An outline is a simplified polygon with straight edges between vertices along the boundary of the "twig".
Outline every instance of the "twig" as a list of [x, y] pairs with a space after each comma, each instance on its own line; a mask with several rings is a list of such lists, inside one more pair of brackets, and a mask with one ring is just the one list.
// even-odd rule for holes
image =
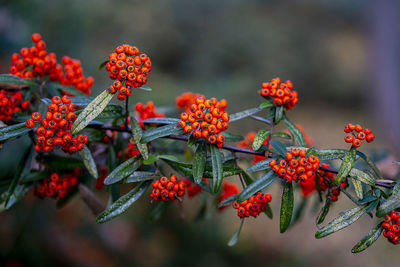
[[255, 120], [263, 122], [267, 124], [271, 124], [271, 121], [268, 120], [258, 116], [252, 115], [249, 117]]
[[126, 97], [125, 106], [125, 128], [128, 128], [128, 124], [129, 112], [129, 97]]

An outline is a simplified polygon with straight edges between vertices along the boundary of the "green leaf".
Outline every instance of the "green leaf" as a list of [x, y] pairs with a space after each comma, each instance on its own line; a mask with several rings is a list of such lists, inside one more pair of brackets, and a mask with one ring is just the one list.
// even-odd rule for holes
[[321, 161], [322, 160], [329, 160], [340, 159], [344, 158], [348, 151], [349, 150], [341, 149], [317, 149], [319, 150], [315, 150], [314, 155], [319, 157]]
[[202, 181], [203, 175], [205, 169], [207, 154], [206, 147], [204, 143], [204, 142], [199, 143], [199, 144], [193, 157], [193, 177], [196, 184], [200, 183]]
[[362, 158], [372, 169], [379, 178], [380, 179], [384, 179], [384, 177], [383, 175], [374, 163], [363, 153], [359, 151], [357, 151], [356, 154]]
[[158, 160], [158, 156], [154, 155], [149, 155], [148, 159], [143, 162], [143, 164], [147, 165], [151, 165], [152, 164]]
[[127, 177], [125, 183], [129, 183], [138, 182], [149, 180], [157, 179], [161, 177], [160, 175], [153, 172], [141, 171], [136, 171]]
[[330, 208], [331, 202], [332, 202], [330, 197], [327, 197], [325, 203], [324, 207], [323, 207], [317, 220], [317, 224], [321, 224], [325, 219], [327, 214], [328, 214]]
[[241, 141], [245, 138], [242, 135], [234, 134], [226, 132], [223, 132], [222, 135], [224, 135], [226, 143], [227, 142], [236, 142]]
[[360, 204], [366, 204], [376, 200], [377, 199], [376, 196], [372, 195], [368, 195], [366, 194], [362, 199], [357, 202]]
[[284, 109], [283, 105], [276, 107], [275, 110], [275, 124], [278, 124], [282, 119], [284, 111]]
[[32, 130], [32, 129], [26, 127], [24, 122], [1, 128], [0, 129], [0, 141], [5, 141], [21, 135], [26, 133]]
[[267, 203], [265, 209], [264, 213], [271, 219], [273, 219], [273, 212], [269, 204], [270, 203]]
[[286, 139], [291, 139], [291, 136], [289, 134], [282, 132], [273, 132], [272, 137], [276, 137]]
[[355, 161], [356, 153], [356, 148], [352, 146], [344, 158], [342, 162], [338, 171], [338, 173], [334, 181], [335, 184], [340, 184], [349, 174]]
[[97, 179], [99, 175], [98, 176], [98, 172], [96, 164], [89, 148], [85, 145], [83, 150], [79, 151], [79, 153], [87, 170], [91, 174], [93, 178]]
[[239, 112], [232, 114], [229, 117], [229, 122], [233, 122], [239, 120], [257, 113], [263, 109], [264, 108], [258, 107], [257, 108], [253, 108], [249, 109]]
[[89, 104], [85, 107], [85, 109], [81, 112], [76, 120], [72, 126], [71, 131], [72, 134], [75, 134], [82, 130], [94, 119], [102, 112], [111, 100], [113, 96], [114, 95], [110, 93], [106, 90], [99, 95]]
[[218, 202], [217, 208], [220, 208], [226, 206], [232, 205], [236, 200], [238, 196], [239, 195], [236, 194], [232, 195], [223, 199], [219, 204]]
[[124, 162], [117, 167], [105, 178], [104, 183], [106, 185], [114, 184], [115, 183], [127, 177], [133, 173], [136, 169], [140, 167], [140, 166], [143, 162], [142, 158], [138, 157], [133, 157]]
[[253, 178], [248, 175], [243, 169], [241, 174], [246, 185], [247, 186], [254, 182]]
[[352, 178], [353, 179], [349, 179], [353, 185], [355, 192], [358, 198], [358, 199], [362, 199], [363, 197], [363, 190], [361, 182], [359, 180]]
[[[7, 191], [7, 196], [5, 200], [5, 204], [4, 204], [6, 209], [10, 208], [16, 201], [22, 198], [23, 197], [19, 195], [26, 192], [23, 190], [26, 186], [27, 185], [22, 185], [18, 186], [18, 184], [20, 180], [30, 169], [32, 156], [33, 156], [33, 149], [31, 144], [24, 152], [21, 163], [18, 166], [13, 179], [10, 184]], [[18, 187], [18, 191], [16, 193], [15, 191]]]
[[118, 162], [117, 163], [117, 158], [114, 146], [110, 143], [108, 144], [108, 148], [107, 161], [106, 159], [107, 166], [109, 170], [110, 171], [114, 170], [117, 166]]
[[33, 171], [35, 172], [31, 172], [21, 177], [20, 181], [18, 181], [22, 184], [23, 183], [27, 183], [35, 181], [44, 179], [45, 178], [50, 177], [51, 173], [48, 171]]
[[239, 194], [237, 202], [240, 203], [249, 198], [256, 193], [264, 189], [270, 185], [271, 185], [274, 180], [275, 182], [276, 177], [275, 173], [271, 170], [265, 174], [251, 184], [249, 185]]
[[354, 168], [352, 168], [349, 174], [350, 176], [354, 177], [359, 181], [366, 184], [371, 186], [375, 186], [375, 182], [373, 177], [367, 173], [364, 172], [358, 169]]
[[392, 191], [392, 195], [397, 195], [400, 191], [400, 183], [396, 182], [393, 187]]
[[259, 105], [259, 108], [263, 108], [261, 109], [268, 108], [274, 106], [272, 102], [268, 101], [266, 101], [262, 103]]
[[38, 83], [33, 79], [24, 79], [14, 75], [8, 74], [0, 74], [0, 84], [3, 88], [6, 85], [15, 85], [34, 86], [38, 86]]
[[132, 130], [132, 135], [138, 149], [142, 156], [143, 156], [144, 160], [148, 160], [149, 155], [148, 154], [148, 150], [147, 145], [140, 142], [141, 139], [143, 135], [143, 133], [142, 129], [136, 119], [132, 116], [131, 115], [130, 119]]
[[173, 124], [177, 125], [180, 120], [175, 118], [150, 118], [145, 120], [141, 121], [144, 123], [145, 123], [168, 124]]
[[388, 198], [385, 202], [383, 202], [377, 210], [376, 215], [378, 217], [382, 217], [386, 214], [390, 213], [391, 211], [400, 207], [400, 195], [396, 194], [398, 195], [393, 195]]
[[109, 61], [110, 60], [105, 60], [107, 61], [103, 61], [99, 66], [98, 69], [101, 70], [102, 70]]
[[30, 190], [33, 186], [33, 184], [29, 185], [25, 184], [17, 184], [15, 188], [11, 195], [9, 195], [9, 198], [7, 204], [5, 204], [5, 209], [9, 209], [11, 207], [16, 203], [22, 199]]
[[228, 242], [227, 245], [229, 246], [233, 246], [237, 243], [242, 227], [243, 227], [244, 219], [241, 219], [240, 225], [237, 231], [236, 231]]
[[172, 155], [158, 155], [157, 157], [160, 159], [168, 160], [178, 162], [179, 160], [178, 158]]
[[297, 144], [302, 147], [307, 147], [307, 144], [305, 140], [304, 136], [300, 130], [293, 124], [289, 121], [287, 117], [283, 115], [282, 119], [287, 126], [290, 132], [293, 136]]
[[219, 148], [214, 145], [209, 145], [212, 163], [213, 183], [212, 182], [213, 188], [213, 192], [215, 193], [219, 192], [220, 189], [222, 184], [223, 178], [223, 156]]
[[382, 224], [380, 223], [374, 228], [359, 242], [352, 248], [352, 253], [358, 253], [364, 250], [370, 246], [379, 238], [383, 231]]
[[182, 133], [183, 131], [178, 125], [172, 124], [170, 125], [164, 125], [166, 126], [152, 128], [143, 132], [143, 137], [142, 135], [141, 143], [147, 143], [159, 138], [171, 135], [171, 134], [175, 134]]
[[318, 230], [315, 235], [316, 238], [321, 238], [329, 235], [346, 227], [350, 225], [360, 218], [366, 211], [366, 207], [359, 207], [361, 206], [348, 210], [344, 212], [325, 226]]
[[120, 215], [126, 211], [136, 200], [138, 200], [147, 189], [150, 185], [151, 183], [150, 181], [146, 181], [141, 183], [125, 195], [121, 197], [110, 206], [110, 207], [100, 214], [96, 220], [96, 222], [100, 224], [108, 221]]
[[281, 204], [280, 215], [280, 233], [284, 233], [287, 229], [291, 223], [294, 205], [294, 201], [293, 188], [292, 182], [288, 182], [290, 183], [285, 183], [285, 185], [283, 191]]
[[142, 87], [137, 87], [137, 89], [145, 91], [149, 91], [149, 92], [153, 90], [149, 87], [145, 86], [140, 86]]
[[266, 139], [267, 139], [270, 133], [270, 131], [268, 130], [260, 130], [255, 137], [253, 141], [252, 146], [253, 150], [256, 151], [261, 148], [261, 147]]
[[[123, 116], [123, 109], [121, 106], [115, 105], [110, 105], [110, 104], [106, 106], [96, 118], [96, 120], [100, 120], [105, 121], [111, 120], [124, 117]], [[81, 112], [80, 110], [79, 112], [75, 112], [78, 117]]]
[[285, 145], [281, 142], [277, 140], [272, 140], [271, 139], [270, 144], [275, 151], [280, 155], [284, 158], [287, 151]]
[[250, 166], [247, 170], [247, 172], [254, 172], [268, 169], [272, 168], [269, 165], [269, 163], [274, 159], [270, 158], [258, 162]]
[[165, 213], [170, 204], [170, 202], [158, 201], [158, 203], [156, 203], [156, 205], [151, 211], [149, 216], [149, 220], [153, 222], [158, 221]]

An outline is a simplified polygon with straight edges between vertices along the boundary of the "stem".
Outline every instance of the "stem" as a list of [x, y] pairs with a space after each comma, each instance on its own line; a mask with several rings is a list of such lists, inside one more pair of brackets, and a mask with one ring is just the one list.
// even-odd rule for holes
[[[267, 141], [266, 148], [269, 149], [269, 145], [272, 138], [272, 136], [275, 124], [275, 119], [273, 119], [270, 125], [270, 133]], [[267, 157], [268, 159], [268, 154]]]
[[[239, 179], [241, 183], [243, 189], [247, 188], [246, 187], [246, 185], [245, 185], [242, 173], [239, 173]], [[234, 161], [236, 169], [237, 167], [238, 169], [238, 166], [236, 158], [235, 152], [233, 152], [233, 155], [235, 159]]]
[[271, 121], [268, 120], [258, 116], [252, 115], [249, 117], [255, 120], [263, 122], [267, 124], [271, 124]]

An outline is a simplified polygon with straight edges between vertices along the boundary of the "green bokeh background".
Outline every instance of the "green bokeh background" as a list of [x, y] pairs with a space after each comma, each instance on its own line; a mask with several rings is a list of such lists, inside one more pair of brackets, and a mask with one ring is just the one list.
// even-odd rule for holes
[[[373, 72], [374, 54], [380, 54], [373, 37], [381, 32], [374, 27], [374, 21], [383, 18], [373, 15], [378, 4], [368, 1], [262, 1], [210, 0], [196, 1], [164, 0], [154, 1], [62, 0], [0, 1], [0, 73], [7, 73], [11, 54], [30, 44], [30, 33], [39, 32], [47, 43], [48, 51], [55, 52], [58, 56], [67, 55], [81, 60], [85, 74], [95, 77], [94, 95], [107, 88], [110, 83], [106, 72], [97, 68], [119, 44], [126, 43], [134, 45], [151, 57], [153, 65], [148, 84], [154, 92], [135, 91], [130, 102], [146, 102], [152, 99], [158, 108], [174, 106], [175, 97], [186, 90], [227, 99], [230, 113], [257, 106], [262, 101], [257, 92], [262, 82], [278, 76], [293, 81], [301, 100], [294, 110], [288, 112], [288, 117], [302, 125], [317, 147], [344, 147], [342, 127], [349, 122], [358, 122], [373, 129], [377, 136], [376, 142], [364, 150], [380, 148], [395, 150], [398, 145], [396, 132], [385, 120], [381, 120], [375, 84], [378, 76]], [[369, 218], [365, 218], [350, 228], [322, 240], [314, 240], [315, 226], [311, 200], [306, 218], [283, 235], [278, 234], [277, 215], [279, 211], [280, 189], [276, 186], [270, 190], [273, 194], [274, 221], [270, 221], [265, 216], [246, 222], [239, 244], [232, 249], [224, 245], [239, 224], [232, 209], [201, 222], [192, 222], [202, 200], [191, 200], [183, 203], [183, 208], [175, 204], [164, 219], [157, 223], [150, 223], [146, 220], [150, 207], [149, 201], [143, 199], [125, 215], [111, 223], [99, 226], [95, 224], [94, 218], [78, 197], [61, 210], [56, 210], [52, 200], [38, 201], [31, 196], [11, 210], [0, 214], [0, 255], [3, 263], [12, 259], [26, 266], [248, 266], [260, 265], [283, 266], [348, 266], [395, 266], [400, 257], [397, 250], [382, 238], [368, 251], [354, 257], [349, 250], [374, 224]], [[257, 130], [264, 126], [249, 119], [231, 126], [232, 132], [245, 134], [250, 129]], [[331, 213], [330, 217], [353, 205], [343, 198]], [[12, 143], [0, 153], [0, 160], [5, 161], [13, 150]], [[399, 10], [395, 1], [384, 1], [383, 5]], [[391, 122], [396, 126], [399, 119], [395, 115]], [[392, 76], [399, 72], [394, 64]], [[393, 114], [399, 111], [393, 105]], [[383, 38], [392, 32], [382, 33]], [[386, 88], [379, 88], [384, 95]], [[6, 169], [12, 173], [12, 165]]]

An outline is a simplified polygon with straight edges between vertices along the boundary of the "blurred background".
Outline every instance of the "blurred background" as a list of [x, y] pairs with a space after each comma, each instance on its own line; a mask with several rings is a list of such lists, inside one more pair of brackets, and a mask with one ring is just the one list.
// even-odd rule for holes
[[[95, 79], [93, 95], [109, 87], [110, 81], [104, 70], [98, 70], [99, 64], [104, 61], [117, 45], [124, 43], [135, 45], [150, 56], [153, 65], [148, 84], [154, 92], [137, 91], [131, 99], [132, 103], [153, 100], [157, 107], [174, 107], [175, 97], [186, 91], [198, 92], [207, 96], [227, 99], [230, 113], [257, 106], [263, 99], [257, 95], [261, 83], [278, 76], [283, 80], [290, 79], [299, 93], [299, 104], [287, 114], [291, 120], [302, 125], [316, 147], [333, 148], [345, 148], [343, 126], [349, 122], [361, 124], [374, 130], [376, 141], [361, 150], [377, 155], [386, 154], [398, 160], [400, 128], [400, 92], [398, 88], [400, 73], [400, 2], [395, 0], [373, 1], [316, 0], [302, 1], [264, 1], [212, 0], [194, 1], [172, 0], [147, 1], [95, 0], [32, 0], [2, 0], [0, 6], [0, 73], [7, 73], [11, 62], [11, 54], [32, 43], [30, 37], [33, 32], [41, 33], [49, 51], [81, 60], [85, 76], [92, 75]], [[251, 266], [258, 264], [273, 266], [348, 266], [396, 266], [400, 257], [399, 250], [382, 238], [367, 251], [353, 256], [349, 250], [374, 226], [374, 221], [366, 217], [347, 229], [321, 240], [314, 239], [315, 219], [318, 209], [311, 198], [304, 219], [282, 235], [278, 227], [280, 188], [274, 185], [269, 191], [273, 196], [272, 206], [276, 217], [271, 221], [265, 216], [246, 220], [239, 242], [234, 248], [227, 247], [226, 243], [240, 223], [231, 208], [223, 212], [208, 212], [205, 220], [195, 221], [196, 215], [203, 201], [201, 197], [172, 205], [163, 219], [155, 223], [147, 221], [151, 204], [144, 198], [120, 218], [104, 225], [96, 225], [94, 216], [78, 197], [61, 209], [56, 209], [53, 200], [38, 201], [32, 194], [9, 211], [0, 213], [0, 265], [11, 266]], [[230, 126], [231, 132], [245, 134], [247, 129], [259, 130], [264, 126], [249, 119]], [[332, 219], [342, 210], [353, 206], [343, 195], [327, 218]], [[393, 179], [397, 169], [387, 173]]]

